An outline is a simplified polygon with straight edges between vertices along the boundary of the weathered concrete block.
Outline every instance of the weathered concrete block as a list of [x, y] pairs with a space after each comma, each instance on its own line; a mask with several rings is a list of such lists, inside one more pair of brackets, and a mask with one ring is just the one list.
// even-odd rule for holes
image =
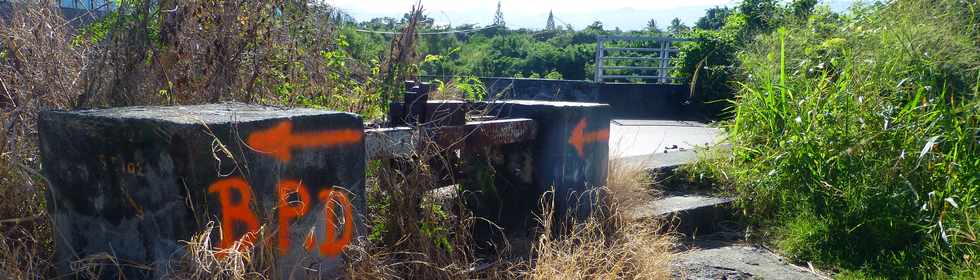
[[100, 254], [113, 255], [122, 266], [105, 265], [103, 278], [115, 278], [121, 274], [128, 279], [161, 278], [169, 272], [170, 260], [187, 252], [182, 242], [207, 229], [209, 222], [216, 222], [211, 241], [217, 249], [246, 250], [257, 245], [276, 253], [277, 274], [294, 279], [339, 274], [344, 258], [341, 250], [364, 234], [365, 195], [363, 123], [360, 117], [353, 114], [304, 109], [287, 109], [232, 103], [221, 104], [174, 107], [134, 107], [66, 112], [43, 112], [39, 126], [44, 174], [49, 179], [48, 210], [54, 220], [59, 268], [66, 272], [70, 262]]
[[537, 136], [533, 144], [533, 182], [537, 196], [524, 196], [534, 198], [553, 187], [555, 191], [555, 204], [557, 217], [564, 217], [568, 216], [583, 217], [589, 214], [598, 199], [595, 189], [606, 184], [608, 161], [608, 148], [610, 113], [610, 105], [594, 103], [530, 101], [524, 100], [513, 100], [489, 103], [491, 114], [509, 118], [529, 118], [535, 120], [538, 126]]

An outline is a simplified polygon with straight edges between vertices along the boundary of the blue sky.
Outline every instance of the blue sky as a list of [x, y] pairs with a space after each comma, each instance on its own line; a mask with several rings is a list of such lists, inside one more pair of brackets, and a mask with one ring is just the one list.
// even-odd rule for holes
[[[679, 18], [688, 25], [692, 25], [709, 7], [734, 5], [737, 0], [569, 0], [501, 0], [501, 5], [507, 27], [539, 29], [544, 27], [549, 11], [553, 11], [558, 25], [570, 24], [578, 30], [596, 21], [602, 21], [607, 30], [618, 27], [624, 30], [635, 30], [644, 28], [650, 19], [655, 19], [663, 29], [675, 17]], [[498, 0], [423, 0], [422, 3], [428, 16], [436, 20], [436, 24], [468, 24], [489, 25], [492, 21]], [[323, 0], [327, 3], [337, 7], [360, 21], [385, 16], [399, 18], [412, 7], [416, 0]], [[839, 10], [855, 0], [821, 0]]]

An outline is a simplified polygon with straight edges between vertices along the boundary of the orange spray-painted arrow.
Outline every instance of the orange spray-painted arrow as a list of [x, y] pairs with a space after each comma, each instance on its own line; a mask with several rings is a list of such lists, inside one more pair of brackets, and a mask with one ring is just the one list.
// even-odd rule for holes
[[247, 142], [248, 145], [257, 151], [270, 154], [274, 157], [284, 162], [288, 162], [291, 158], [291, 152], [295, 149], [314, 148], [356, 143], [362, 140], [363, 135], [362, 131], [353, 129], [343, 129], [315, 132], [293, 133], [291, 121], [283, 121], [271, 128], [255, 132], [249, 135]]
[[584, 147], [585, 145], [593, 142], [602, 141], [608, 141], [609, 137], [609, 130], [608, 128], [586, 133], [585, 131], [587, 124], [586, 118], [582, 118], [575, 127], [568, 142], [570, 144], [574, 147], [581, 158], [585, 158]]

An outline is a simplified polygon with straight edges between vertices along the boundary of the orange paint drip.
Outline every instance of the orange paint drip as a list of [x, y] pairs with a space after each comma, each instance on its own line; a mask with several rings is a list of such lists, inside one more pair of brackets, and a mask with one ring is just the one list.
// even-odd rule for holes
[[[227, 249], [232, 248], [237, 240], [241, 239], [241, 246], [236, 249], [242, 252], [252, 249], [259, 227], [258, 219], [250, 208], [249, 203], [252, 197], [252, 193], [251, 188], [246, 181], [238, 177], [233, 177], [214, 182], [208, 189], [209, 193], [218, 193], [221, 206], [222, 217], [221, 230], [221, 239], [218, 246], [222, 249]], [[246, 232], [240, 235], [235, 235], [234, 225], [236, 221], [240, 222], [246, 226]], [[238, 192], [241, 198], [237, 203], [233, 202], [233, 190]], [[219, 252], [216, 256], [220, 258], [224, 256], [224, 253]]]
[[[340, 191], [331, 189], [322, 191], [319, 194], [320, 199], [326, 203], [324, 208], [326, 224], [326, 239], [319, 247], [319, 252], [321, 256], [338, 256], [350, 242], [353, 234], [353, 226], [352, 207], [346, 195]], [[336, 218], [333, 202], [337, 202], [343, 208], [344, 220], [343, 229], [338, 239], [336, 232]]]
[[311, 229], [308, 234], [304, 243], [304, 247], [307, 251], [311, 251], [315, 245], [315, 238], [314, 231], [315, 233], [315, 228], [311, 228]]
[[568, 142], [570, 144], [574, 147], [580, 158], [585, 158], [584, 146], [590, 143], [602, 141], [603, 142], [607, 142], [609, 138], [609, 130], [608, 128], [586, 133], [585, 131], [587, 124], [587, 118], [582, 118], [577, 124], [573, 130], [570, 138]]
[[291, 151], [298, 149], [303, 149], [325, 147], [347, 144], [353, 144], [362, 140], [363, 135], [362, 131], [354, 129], [342, 129], [319, 132], [292, 133], [292, 121], [283, 121], [270, 128], [251, 133], [247, 140], [247, 144], [257, 151], [270, 154], [274, 157], [284, 162], [288, 162], [291, 158]]
[[[281, 255], [286, 255], [289, 250], [289, 223], [294, 219], [302, 216], [306, 214], [308, 210], [307, 206], [311, 202], [309, 193], [301, 182], [293, 180], [285, 180], [278, 183], [277, 187], [279, 216], [278, 223], [279, 227], [278, 234], [278, 246]], [[298, 205], [292, 205], [288, 199], [291, 193], [297, 193], [299, 200]]]

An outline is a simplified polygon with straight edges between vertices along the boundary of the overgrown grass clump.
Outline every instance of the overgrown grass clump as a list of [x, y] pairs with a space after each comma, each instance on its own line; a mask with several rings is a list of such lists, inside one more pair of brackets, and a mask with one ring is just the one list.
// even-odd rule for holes
[[976, 232], [980, 230], [980, 53], [980, 5], [975, 1], [899, 1], [873, 6], [857, 6], [844, 17], [819, 9], [808, 19], [756, 38], [738, 56], [745, 72], [733, 107], [734, 119], [726, 123], [735, 156], [724, 171], [734, 181], [739, 205], [747, 215], [774, 234], [777, 246], [795, 260], [841, 268], [849, 274], [871, 277], [930, 277], [940, 275], [969, 278], [980, 276], [980, 243]]

